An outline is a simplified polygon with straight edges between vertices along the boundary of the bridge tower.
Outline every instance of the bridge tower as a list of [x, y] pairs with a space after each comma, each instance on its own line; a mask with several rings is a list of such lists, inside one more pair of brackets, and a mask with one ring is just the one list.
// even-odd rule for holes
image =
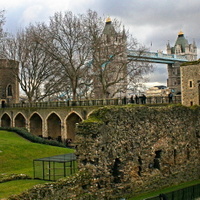
[[[124, 96], [126, 91], [127, 85], [127, 59], [126, 42], [127, 38], [125, 32], [125, 30], [117, 32], [109, 16], [106, 20], [104, 28], [97, 44], [98, 44], [95, 50], [94, 60], [93, 64], [94, 74], [98, 74], [94, 78], [94, 98], [112, 98], [119, 97], [124, 94]], [[106, 90], [106, 94], [101, 92]], [[101, 71], [101, 73], [98, 72]]]
[[[185, 56], [188, 61], [192, 61], [197, 60], [197, 47], [194, 40], [192, 44], [189, 44], [187, 39], [185, 37], [183, 32], [181, 31], [180, 31], [177, 38], [174, 46], [172, 48], [168, 42], [167, 47], [167, 54], [170, 54], [181, 55]], [[181, 89], [180, 70], [180, 63], [176, 62], [175, 64], [168, 64], [168, 75], [167, 86], [174, 91], [175, 94], [179, 94], [181, 93]]]
[[19, 63], [15, 61], [11, 60], [4, 59], [0, 59], [0, 107], [5, 107], [7, 103], [18, 103], [19, 101], [19, 84], [17, 76], [18, 76], [19, 67]]

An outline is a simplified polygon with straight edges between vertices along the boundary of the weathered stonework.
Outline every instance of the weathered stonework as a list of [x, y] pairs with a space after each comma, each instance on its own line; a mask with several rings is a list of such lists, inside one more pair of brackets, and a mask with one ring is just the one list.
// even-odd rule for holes
[[87, 122], [83, 123], [79, 126], [77, 140], [79, 141], [77, 151], [80, 168], [91, 169], [96, 185], [97, 189], [107, 188], [113, 191], [113, 194], [136, 193], [146, 192], [154, 190], [183, 182], [200, 178], [200, 167], [199, 150], [200, 144], [199, 121], [200, 108], [194, 110], [180, 106], [181, 107], [157, 108], [140, 107], [108, 108], [99, 109], [91, 117], [99, 119], [95, 122]]
[[118, 199], [123, 197], [151, 191], [161, 188], [178, 184], [200, 178], [200, 118], [199, 120], [200, 111], [200, 107], [190, 108], [181, 106], [167, 107], [125, 106], [123, 107], [104, 107], [93, 112], [88, 119], [78, 125], [77, 130], [77, 148], [76, 152], [80, 171], [78, 175], [64, 179], [55, 183], [36, 187], [20, 195], [11, 198], [12, 200], [45, 199], [51, 200], [56, 199], [91, 200]]
[[18, 103], [19, 101], [19, 83], [17, 78], [18, 70], [19, 63], [13, 60], [0, 59], [0, 107], [4, 107], [6, 103]]
[[[197, 60], [194, 64], [191, 63], [187, 65], [181, 66], [181, 74], [182, 100], [182, 104], [186, 106], [196, 105], [200, 105], [200, 62], [199, 64]], [[196, 63], [198, 64], [195, 64]]]

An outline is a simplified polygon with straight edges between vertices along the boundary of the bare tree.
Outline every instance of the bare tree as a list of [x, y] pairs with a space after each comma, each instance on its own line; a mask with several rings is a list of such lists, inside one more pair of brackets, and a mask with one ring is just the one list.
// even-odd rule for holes
[[104, 25], [102, 18], [98, 17], [97, 13], [92, 11], [88, 11], [85, 23], [89, 33], [90, 48], [92, 49], [92, 59], [94, 87], [94, 94], [95, 98], [106, 98], [119, 97], [122, 93], [126, 93], [128, 86], [134, 84], [134, 87], [139, 84], [141, 85], [142, 80], [144, 80], [144, 75], [152, 70], [152, 66], [147, 63], [138, 63], [136, 59], [128, 59], [128, 49], [135, 50], [137, 51], [139, 56], [146, 50], [144, 47], [139, 46], [137, 42], [125, 29], [118, 20], [114, 19], [112, 22], [109, 17]]
[[27, 97], [29, 102], [41, 101], [45, 98], [50, 96], [55, 93], [58, 92], [61, 86], [61, 81], [58, 75], [60, 72], [57, 68], [57, 64], [47, 53], [43, 51], [39, 43], [35, 39], [35, 37], [33, 37], [33, 33], [37, 27], [31, 25], [24, 30], [18, 31], [17, 36], [12, 38], [7, 39], [7, 47], [6, 45], [7, 53], [7, 57], [18, 61], [20, 65], [20, 69], [19, 71], [18, 78], [21, 88]]
[[[60, 78], [63, 83], [63, 89], [68, 89], [62, 93], [71, 94], [74, 100], [83, 96], [92, 96], [98, 98], [116, 97], [121, 92], [125, 92], [130, 82], [135, 83], [138, 77], [142, 78], [144, 73], [148, 72], [151, 68], [149, 64], [136, 65], [133, 60], [127, 59], [127, 48], [136, 49], [141, 52], [144, 51], [144, 48], [137, 48], [137, 42], [133, 39], [132, 39], [122, 26], [120, 22], [116, 20], [108, 20], [105, 25], [102, 19], [96, 12], [90, 10], [84, 15], [75, 15], [71, 12], [61, 13], [56, 13], [52, 18], [51, 16], [49, 25], [44, 24], [40, 24], [34, 34], [35, 39], [40, 45], [45, 53], [47, 53], [51, 58], [57, 62], [60, 70]], [[70, 87], [66, 86], [70, 83]]]
[[44, 51], [50, 55], [52, 59], [59, 63], [61, 67], [60, 69], [62, 73], [62, 81], [67, 84], [68, 80], [70, 81], [70, 86], [73, 100], [77, 99], [78, 96], [81, 91], [81, 85], [87, 81], [87, 79], [89, 83], [89, 77], [84, 76], [88, 73], [88, 65], [90, 58], [90, 49], [88, 43], [87, 31], [83, 25], [82, 20], [83, 19], [81, 15], [77, 16], [73, 15], [72, 12], [67, 12], [64, 14], [60, 13], [56, 13], [53, 17], [50, 18], [50, 23], [48, 26], [44, 24], [40, 24], [40, 32], [36, 33], [35, 37], [40, 39], [38, 41], [42, 47]]
[[5, 23], [5, 19], [4, 15], [5, 11], [4, 10], [0, 10], [0, 54], [1, 58], [5, 58], [4, 51], [4, 42], [8, 34], [8, 33], [3, 30], [3, 26]]

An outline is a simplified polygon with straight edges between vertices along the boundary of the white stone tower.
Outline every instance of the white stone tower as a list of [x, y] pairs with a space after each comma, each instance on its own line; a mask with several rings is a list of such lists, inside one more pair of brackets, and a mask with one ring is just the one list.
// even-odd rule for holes
[[[99, 76], [94, 77], [94, 98], [111, 98], [120, 97], [121, 95], [125, 95], [126, 90], [127, 86], [127, 76], [126, 78], [127, 70], [127, 62], [126, 39], [127, 39], [124, 28], [122, 32], [117, 32], [114, 27], [109, 16], [106, 21], [105, 25], [100, 38], [99, 39], [100, 42], [96, 48], [96, 52], [94, 56], [94, 74], [98, 74]], [[101, 74], [98, 72], [101, 71]]]

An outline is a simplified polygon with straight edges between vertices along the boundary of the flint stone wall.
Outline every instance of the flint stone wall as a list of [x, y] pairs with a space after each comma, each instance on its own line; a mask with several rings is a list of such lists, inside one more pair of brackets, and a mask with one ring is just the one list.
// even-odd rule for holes
[[180, 105], [175, 107], [162, 107], [158, 108], [148, 107], [124, 107], [102, 108], [93, 113], [90, 119], [96, 119], [96, 122], [85, 122], [79, 125], [77, 136], [78, 147], [77, 152], [80, 168], [90, 169], [93, 175], [93, 179], [98, 189], [105, 188], [113, 190], [114, 194], [122, 192], [120, 194], [131, 193], [136, 194], [146, 192], [200, 178], [200, 112], [199, 108], [191, 109]]
[[52, 200], [56, 199], [60, 200], [64, 199], [83, 200], [94, 200], [117, 199], [134, 195], [185, 182], [200, 179], [200, 107], [190, 108], [181, 106], [169, 107], [151, 107], [141, 106], [139, 107], [125, 106], [123, 107], [106, 107], [97, 110], [86, 120], [78, 125], [76, 138], [77, 144], [77, 151], [78, 165], [80, 170], [78, 174], [54, 183], [37, 186], [22, 194], [13, 196], [11, 200], [34, 199], [45, 199]]

